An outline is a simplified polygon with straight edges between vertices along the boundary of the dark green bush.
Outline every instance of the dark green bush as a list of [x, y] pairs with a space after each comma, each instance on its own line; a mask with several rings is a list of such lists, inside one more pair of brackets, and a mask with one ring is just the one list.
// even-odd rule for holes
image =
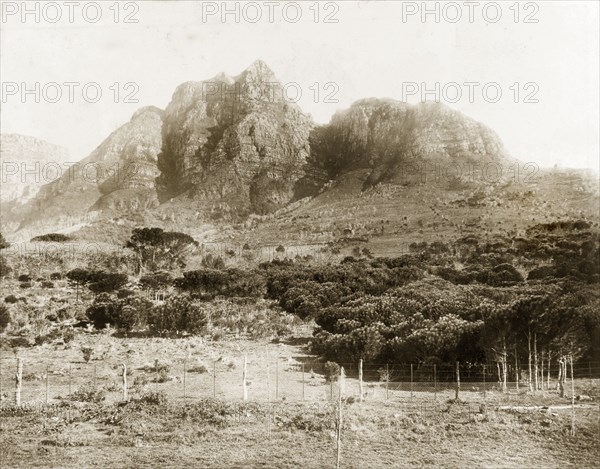
[[31, 239], [31, 242], [65, 242], [70, 241], [74, 238], [63, 234], [57, 233], [49, 233], [43, 235], [37, 236]]

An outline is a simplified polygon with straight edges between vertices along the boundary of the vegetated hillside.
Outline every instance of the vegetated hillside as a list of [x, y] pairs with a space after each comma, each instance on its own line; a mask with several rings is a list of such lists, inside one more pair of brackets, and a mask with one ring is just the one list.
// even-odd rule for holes
[[[581, 219], [590, 221], [595, 228], [600, 223], [597, 178], [582, 171], [570, 170], [541, 169], [534, 174], [530, 169], [519, 175], [517, 180], [512, 172], [496, 182], [465, 181], [459, 184], [429, 175], [423, 182], [407, 184], [381, 183], [363, 190], [364, 181], [369, 177], [370, 168], [346, 172], [321, 190], [320, 194], [297, 201], [271, 214], [260, 216], [254, 215], [237, 222], [219, 219], [207, 220], [201, 211], [180, 200], [162, 204], [158, 210], [141, 211], [134, 217], [124, 217], [95, 222], [75, 233], [78, 238], [122, 245], [136, 226], [159, 226], [165, 229], [188, 233], [201, 243], [214, 247], [231, 264], [244, 265], [248, 259], [258, 262], [273, 258], [276, 246], [283, 245], [287, 257], [310, 254], [325, 262], [342, 258], [357, 249], [367, 249], [374, 255], [393, 256], [406, 253], [410, 244], [416, 242], [452, 241], [471, 234], [483, 240], [498, 236], [512, 238], [525, 235], [527, 228], [538, 223]], [[236, 256], [225, 256], [225, 251], [234, 251]], [[243, 260], [240, 254], [247, 254]]]
[[43, 187], [35, 199], [23, 208], [22, 226], [31, 230], [38, 226], [38, 231], [52, 227], [67, 227], [71, 224], [79, 223], [99, 211], [122, 213], [132, 212], [158, 204], [155, 188], [155, 179], [158, 174], [156, 162], [161, 145], [162, 111], [153, 107], [147, 107], [139, 110], [133, 115], [130, 121], [116, 130], [105, 140], [86, 158], [81, 161], [59, 179]]
[[405, 184], [382, 183], [363, 191], [364, 181], [368, 179], [370, 169], [352, 171], [341, 176], [318, 196], [301, 201], [289, 210], [282, 210], [269, 217], [255, 219], [245, 227], [225, 230], [219, 240], [241, 246], [247, 243], [293, 246], [306, 253], [323, 252], [323, 244], [329, 244], [328, 252], [339, 252], [339, 257], [350, 254], [355, 247], [366, 248], [375, 255], [395, 256], [407, 252], [409, 244], [416, 242], [451, 241], [471, 234], [483, 240], [497, 236], [514, 237], [525, 234], [525, 230], [531, 225], [559, 220], [578, 219], [588, 220], [597, 228], [599, 220], [599, 201], [596, 178], [583, 172], [562, 170], [541, 170], [527, 179], [523, 174], [515, 181], [511, 173], [501, 179], [486, 184], [479, 181], [457, 183], [441, 178], [438, 182], [430, 174], [424, 182]]
[[11, 226], [18, 212], [22, 210], [23, 205], [36, 196], [41, 187], [67, 171], [69, 159], [68, 151], [64, 148], [32, 137], [16, 134], [0, 134], [0, 172], [1, 178], [0, 201], [2, 213], [2, 225], [5, 231], [11, 231], [17, 226]]

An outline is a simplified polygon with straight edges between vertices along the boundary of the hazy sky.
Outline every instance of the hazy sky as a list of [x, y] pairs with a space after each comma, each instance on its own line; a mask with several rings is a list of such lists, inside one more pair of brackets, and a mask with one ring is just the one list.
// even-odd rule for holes
[[[62, 17], [54, 24], [58, 9], [40, 3], [40, 16], [11, 14], [23, 2], [3, 2], [1, 65], [2, 97], [1, 130], [34, 136], [67, 147], [76, 161], [86, 156], [112, 131], [130, 119], [137, 108], [148, 105], [166, 107], [177, 85], [186, 81], [207, 79], [222, 71], [233, 76], [261, 57], [284, 83], [292, 83], [287, 96], [293, 100], [297, 89], [303, 92], [298, 104], [319, 122], [327, 122], [335, 110], [347, 108], [354, 100], [366, 97], [387, 97], [415, 102], [422, 100], [423, 84], [432, 91], [439, 82], [440, 100], [495, 129], [514, 157], [544, 165], [599, 168], [599, 2], [525, 2], [512, 9], [513, 2], [499, 2], [501, 17], [494, 23], [498, 10], [485, 1], [473, 9], [473, 22], [469, 20], [470, 9], [463, 1], [451, 4], [427, 2], [432, 11], [439, 5], [439, 23], [432, 13], [422, 19], [421, 2], [380, 1], [300, 2], [284, 11], [284, 2], [228, 3], [227, 8], [241, 10], [238, 23], [233, 13], [222, 19], [223, 2], [121, 2], [117, 23], [113, 2], [100, 2], [101, 19], [91, 23], [98, 11], [84, 1], [73, 7], [73, 23], [69, 19], [69, 7], [57, 1]], [[86, 102], [82, 95], [82, 85], [94, 82], [103, 91], [97, 103]], [[40, 104], [33, 95], [22, 96], [22, 83], [33, 90], [36, 82], [40, 82]], [[123, 86], [130, 81], [137, 85], [136, 103], [123, 103], [125, 96], [136, 88]], [[62, 96], [56, 103], [43, 102], [42, 86], [48, 99], [55, 99], [56, 87], [49, 82], [59, 83]], [[78, 82], [71, 104], [67, 82]], [[118, 103], [114, 103], [114, 83], [119, 83]], [[411, 83], [417, 83], [417, 94], [409, 95]], [[94, 87], [88, 87], [87, 98], [94, 99]], [[492, 102], [498, 89], [503, 93], [498, 102]], [[138, 23], [124, 23], [127, 13]], [[451, 104], [459, 89], [463, 99]], [[338, 23], [324, 22], [328, 15]], [[453, 24], [459, 11], [462, 18]], [[292, 23], [299, 11], [301, 18]], [[474, 90], [470, 103], [469, 89]]]

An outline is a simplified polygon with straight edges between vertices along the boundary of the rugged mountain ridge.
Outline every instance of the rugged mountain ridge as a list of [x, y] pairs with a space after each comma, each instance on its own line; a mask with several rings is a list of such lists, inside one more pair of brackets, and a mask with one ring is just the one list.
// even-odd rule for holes
[[440, 103], [428, 102], [412, 106], [406, 103], [389, 99], [370, 98], [357, 101], [347, 110], [337, 112], [329, 124], [316, 130], [311, 137], [311, 148], [315, 156], [314, 161], [326, 170], [332, 179], [344, 172], [357, 169], [370, 169], [371, 173], [365, 182], [365, 186], [373, 186], [380, 182], [391, 182], [395, 180], [410, 182], [408, 176], [418, 182], [421, 175], [419, 169], [430, 170], [435, 166], [446, 168], [485, 162], [508, 163], [510, 159], [499, 137], [489, 128]]
[[304, 176], [304, 168], [310, 155], [309, 134], [313, 126], [311, 120], [294, 103], [286, 102], [282, 86], [264, 62], [258, 60], [238, 76], [232, 77], [221, 74], [208, 81], [184, 83], [177, 88], [170, 103], [166, 108], [163, 131], [163, 148], [158, 160], [161, 173], [158, 188], [162, 200], [186, 193], [198, 203], [228, 204], [243, 213], [267, 213], [282, 207], [293, 199], [296, 182]]
[[204, 219], [220, 219], [225, 223], [246, 218], [250, 214], [272, 214], [302, 198], [325, 192], [343, 176], [357, 170], [367, 171], [366, 176], [353, 180], [359, 192], [382, 183], [416, 184], [420, 182], [418, 175], [406, 181], [406, 167], [415, 164], [457, 165], [483, 161], [508, 162], [509, 158], [499, 138], [491, 129], [439, 103], [426, 103], [414, 106], [389, 99], [361, 99], [346, 110], [337, 112], [328, 125], [318, 126], [296, 105], [287, 100], [281, 84], [268, 66], [259, 59], [237, 76], [220, 74], [208, 80], [184, 83], [178, 86], [164, 112], [154, 107], [142, 108], [133, 115], [130, 121], [115, 131], [72, 171], [43, 188], [20, 212], [21, 227], [36, 225], [47, 228], [50, 220], [67, 220], [70, 225], [89, 221], [89, 214], [101, 215], [98, 224], [109, 218], [130, 218], [144, 211], [157, 220], [172, 218], [174, 213], [186, 213], [181, 223], [188, 224]]

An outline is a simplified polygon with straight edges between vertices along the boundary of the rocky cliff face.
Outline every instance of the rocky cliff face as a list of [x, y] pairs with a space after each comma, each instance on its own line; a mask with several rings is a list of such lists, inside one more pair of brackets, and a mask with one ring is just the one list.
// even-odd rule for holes
[[155, 180], [159, 173], [156, 162], [162, 143], [162, 111], [154, 107], [147, 107], [139, 110], [133, 115], [130, 121], [116, 130], [86, 158], [74, 165], [57, 180], [41, 188], [37, 197], [26, 207], [25, 224], [57, 218], [76, 217], [81, 216], [91, 210], [134, 210], [153, 207], [158, 204], [155, 187]]
[[61, 174], [61, 171], [66, 171], [69, 160], [68, 151], [64, 148], [32, 137], [16, 134], [0, 134], [0, 160], [1, 166], [0, 173], [1, 181], [0, 200], [3, 204], [15, 201], [16, 205], [21, 205], [34, 197], [42, 186]]
[[162, 201], [185, 193], [200, 204], [211, 203], [227, 204], [240, 213], [267, 213], [285, 205], [293, 198], [296, 182], [304, 176], [304, 168], [310, 153], [308, 140], [312, 124], [309, 118], [294, 104], [286, 101], [282, 88], [271, 70], [261, 61], [257, 61], [238, 76], [231, 77], [221, 74], [210, 80], [184, 83], [176, 89], [171, 102], [165, 110], [162, 151], [159, 157], [160, 176], [157, 182]]
[[390, 180], [409, 165], [435, 165], [446, 166], [480, 161], [500, 161], [506, 159], [506, 153], [498, 136], [487, 127], [439, 103], [424, 103], [414, 106], [392, 100], [366, 99], [355, 102], [349, 109], [335, 114], [330, 124], [315, 130], [311, 137], [311, 147], [316, 164], [326, 169], [332, 179], [344, 171], [361, 168], [373, 169], [367, 183], [371, 185]]

